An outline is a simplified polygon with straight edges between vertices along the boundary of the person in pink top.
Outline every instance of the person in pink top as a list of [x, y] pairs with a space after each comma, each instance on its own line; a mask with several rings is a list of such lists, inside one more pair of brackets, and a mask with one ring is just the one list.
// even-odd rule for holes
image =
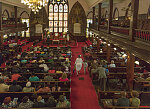
[[11, 82], [13, 82], [15, 79], [17, 81], [20, 76], [21, 78], [21, 75], [17, 74], [13, 74], [11, 78]]
[[68, 77], [67, 79], [67, 74], [65, 73], [63, 73], [61, 77], [58, 79], [61, 81], [69, 81]]

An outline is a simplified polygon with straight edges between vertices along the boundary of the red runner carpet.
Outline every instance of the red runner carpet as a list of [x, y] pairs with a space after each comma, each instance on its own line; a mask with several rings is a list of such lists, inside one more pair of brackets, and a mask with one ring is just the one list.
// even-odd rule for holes
[[[75, 75], [73, 75], [71, 83], [71, 99], [70, 97], [71, 103], [71, 109], [100, 109], [98, 102], [98, 100], [93, 84], [92, 86], [92, 82], [88, 74], [84, 75], [84, 71], [82, 66], [81, 73], [78, 77]], [[72, 56], [71, 71], [72, 71], [74, 67], [74, 63], [76, 59], [81, 53], [82, 57], [83, 60], [82, 50], [82, 47], [86, 44], [83, 42], [78, 42], [78, 47], [76, 48], [72, 48]], [[79, 77], [84, 77], [84, 80], [79, 80]]]

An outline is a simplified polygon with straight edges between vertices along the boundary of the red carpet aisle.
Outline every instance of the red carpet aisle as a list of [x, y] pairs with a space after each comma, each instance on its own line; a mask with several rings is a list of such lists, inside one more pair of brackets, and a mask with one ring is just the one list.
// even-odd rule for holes
[[[93, 85], [92, 86], [92, 82], [88, 74], [84, 75], [83, 74], [83, 69], [82, 67], [81, 74], [80, 73], [79, 77], [84, 77], [84, 80], [79, 80], [78, 77], [73, 75], [71, 85], [71, 109], [100, 109], [98, 102], [97, 96]], [[80, 48], [86, 44], [82, 42], [77, 43], [79, 44], [77, 48], [72, 48], [72, 57], [73, 55], [71, 62], [72, 60], [71, 66], [72, 68], [71, 69], [73, 70], [75, 60], [78, 56], [79, 55], [81, 54], [82, 56], [82, 48]], [[83, 60], [83, 55], [82, 58]]]

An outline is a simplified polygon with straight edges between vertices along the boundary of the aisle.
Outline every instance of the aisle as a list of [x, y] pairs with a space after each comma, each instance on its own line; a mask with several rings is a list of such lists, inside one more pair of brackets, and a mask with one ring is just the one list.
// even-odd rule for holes
[[[93, 85], [92, 86], [92, 82], [88, 74], [84, 75], [83, 69], [82, 67], [81, 73], [78, 77], [73, 75], [71, 85], [71, 109], [100, 109], [98, 102], [97, 96]], [[71, 69], [73, 69], [75, 60], [78, 56], [79, 55], [81, 54], [82, 55], [82, 59], [83, 59], [82, 50], [82, 48], [80, 48], [86, 44], [83, 42], [79, 42], [77, 48], [72, 48], [72, 56], [73, 56], [71, 60], [72, 61], [71, 65]], [[79, 76], [80, 77], [84, 77], [84, 80], [79, 80]]]

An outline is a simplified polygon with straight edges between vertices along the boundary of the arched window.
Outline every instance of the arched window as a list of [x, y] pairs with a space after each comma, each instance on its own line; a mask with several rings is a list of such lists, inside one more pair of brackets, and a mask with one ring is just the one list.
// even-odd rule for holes
[[68, 0], [50, 0], [49, 3], [48, 7], [49, 15], [49, 31], [52, 32], [67, 32], [68, 30], [68, 10], [69, 12], [68, 4]]

